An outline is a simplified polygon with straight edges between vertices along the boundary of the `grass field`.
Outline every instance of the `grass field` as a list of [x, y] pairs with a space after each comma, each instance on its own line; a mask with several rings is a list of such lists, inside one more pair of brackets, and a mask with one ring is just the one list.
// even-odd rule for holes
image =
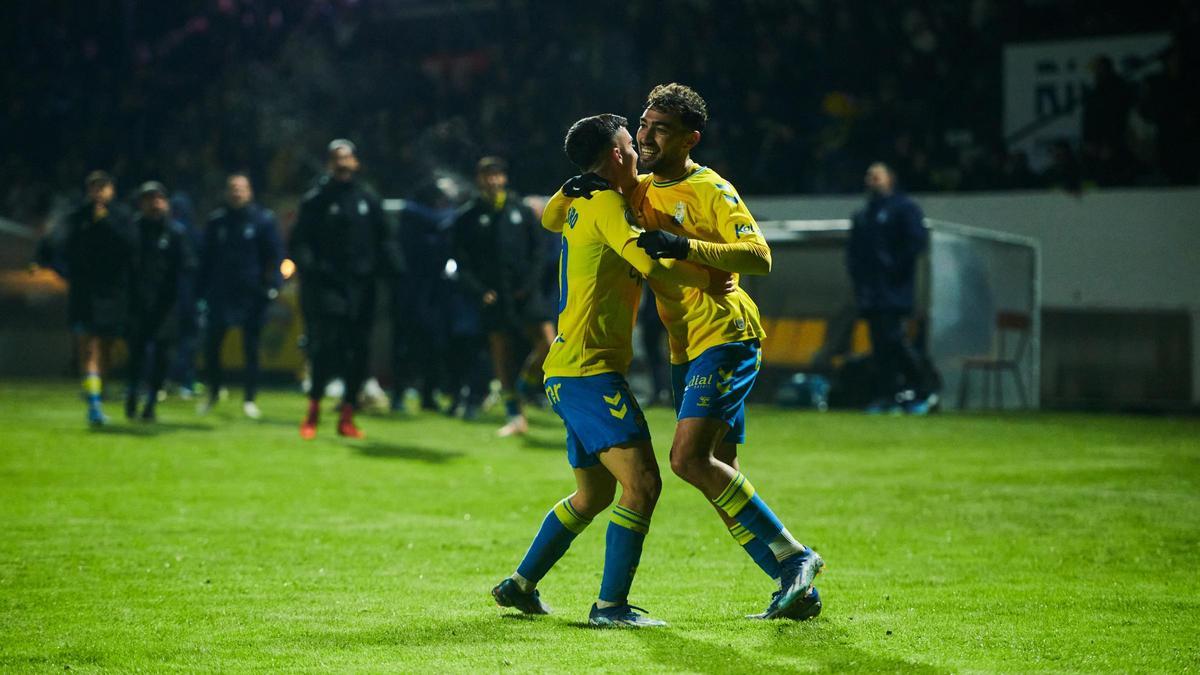
[[[367, 441], [341, 442], [326, 425], [317, 441], [302, 444], [295, 429], [303, 403], [295, 393], [267, 393], [260, 401], [268, 419], [250, 423], [232, 401], [202, 419], [185, 402], [166, 402], [156, 427], [118, 423], [98, 433], [84, 428], [82, 407], [69, 384], [0, 382], [0, 668], [15, 671], [636, 671], [640, 672], [971, 671], [1178, 671], [1200, 669], [1200, 420], [1066, 415], [940, 416], [918, 419], [752, 409], [743, 469], [796, 535], [822, 552], [829, 565], [818, 581], [826, 611], [810, 623], [754, 622], [741, 618], [764, 607], [770, 584], [737, 547], [699, 494], [669, 474], [631, 598], [672, 626], [650, 632], [588, 630], [585, 614], [599, 586], [604, 526], [600, 517], [540, 586], [557, 614], [531, 619], [512, 616], [491, 604], [490, 587], [513, 570], [547, 508], [572, 489], [557, 419], [541, 412], [528, 439], [493, 439], [494, 419], [471, 424], [434, 415], [364, 418]], [[659, 408], [648, 412], [663, 467], [672, 418]]]

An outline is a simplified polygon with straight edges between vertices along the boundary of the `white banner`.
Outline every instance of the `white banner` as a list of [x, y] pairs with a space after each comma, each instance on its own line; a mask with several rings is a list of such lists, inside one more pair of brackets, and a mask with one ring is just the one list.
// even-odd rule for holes
[[1004, 52], [1004, 131], [1011, 149], [1026, 151], [1034, 170], [1042, 171], [1050, 162], [1050, 147], [1055, 141], [1064, 139], [1077, 146], [1081, 133], [1083, 94], [1094, 82], [1088, 65], [1097, 57], [1108, 56], [1114, 63], [1117, 73], [1128, 81], [1138, 81], [1160, 68], [1156, 57], [1171, 41], [1168, 33], [1006, 45]]

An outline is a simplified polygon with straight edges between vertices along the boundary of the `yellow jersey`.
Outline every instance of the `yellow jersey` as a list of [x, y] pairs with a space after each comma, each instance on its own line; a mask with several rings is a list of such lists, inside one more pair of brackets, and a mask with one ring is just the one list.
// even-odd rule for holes
[[[688, 261], [734, 272], [750, 270], [745, 263], [750, 260], [756, 273], [765, 273], [770, 267], [769, 248], [756, 222], [734, 187], [711, 169], [695, 165], [684, 177], [674, 181], [656, 182], [651, 175], [642, 175], [629, 201], [641, 225], [647, 229], [661, 229], [694, 240]], [[652, 280], [651, 285], [657, 298], [659, 314], [668, 332], [672, 363], [684, 363], [696, 358], [708, 348], [732, 342], [765, 337], [758, 308], [748, 294], [739, 286], [731, 294], [720, 296], [709, 295], [699, 289], [661, 284]], [[719, 247], [707, 246], [704, 242], [734, 245]]]
[[632, 336], [644, 276], [655, 263], [635, 244], [641, 230], [621, 195], [612, 190], [594, 192], [590, 199], [578, 199], [570, 202], [561, 221], [545, 225], [550, 229], [563, 232], [559, 265], [558, 333], [543, 364], [545, 377], [579, 377], [609, 372], [625, 374], [632, 359]]

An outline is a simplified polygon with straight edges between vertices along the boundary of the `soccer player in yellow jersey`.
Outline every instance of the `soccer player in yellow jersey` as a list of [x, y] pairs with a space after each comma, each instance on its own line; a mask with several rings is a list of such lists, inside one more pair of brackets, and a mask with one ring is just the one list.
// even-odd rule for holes
[[[678, 421], [670, 455], [672, 471], [708, 497], [734, 537], [764, 572], [781, 584], [765, 611], [753, 617], [807, 619], [821, 612], [820, 596], [812, 585], [824, 562], [815, 551], [798, 543], [741, 472], [737, 447], [745, 441], [745, 402], [761, 363], [760, 341], [765, 336], [756, 305], [740, 287], [725, 295], [715, 296], [689, 288], [662, 286], [651, 279], [660, 315], [668, 331], [671, 353], [673, 394]], [[639, 221], [646, 229], [637, 242], [655, 259], [680, 259], [732, 273], [735, 281], [740, 274], [768, 274], [771, 266], [770, 250], [745, 202], [727, 180], [690, 159], [691, 150], [699, 142], [708, 117], [705, 101], [691, 88], [674, 83], [655, 87], [649, 95], [636, 133], [641, 166], [651, 172], [620, 186]], [[555, 220], [591, 188], [584, 176], [571, 179], [547, 205], [542, 224]]]
[[613, 509], [606, 535], [606, 552], [599, 599], [588, 614], [591, 625], [630, 627], [660, 626], [666, 623], [643, 615], [628, 603], [628, 595], [662, 483], [645, 419], [624, 378], [632, 357], [632, 336], [643, 276], [665, 287], [707, 288], [715, 276], [722, 291], [721, 276], [684, 262], [653, 260], [637, 243], [641, 230], [623, 198], [611, 186], [636, 182], [637, 157], [624, 117], [600, 115], [582, 119], [569, 128], [564, 145], [567, 157], [583, 171], [596, 191], [573, 203], [553, 229], [562, 231], [559, 277], [558, 333], [543, 364], [546, 395], [567, 428], [567, 457], [574, 471], [578, 488], [548, 513], [516, 572], [491, 591], [498, 604], [532, 614], [549, 613], [536, 586], [588, 524], [612, 503], [617, 482], [621, 485], [621, 498]]

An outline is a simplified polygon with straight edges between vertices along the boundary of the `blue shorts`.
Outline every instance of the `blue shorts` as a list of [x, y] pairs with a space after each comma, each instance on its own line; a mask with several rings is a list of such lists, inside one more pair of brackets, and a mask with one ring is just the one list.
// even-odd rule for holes
[[624, 377], [617, 373], [603, 373], [597, 375], [581, 377], [550, 377], [545, 382], [545, 391], [553, 409], [563, 419], [567, 432], [566, 443], [569, 464], [574, 468], [581, 469], [600, 464], [598, 454], [612, 447], [651, 439], [645, 418]]
[[677, 419], [692, 418], [716, 418], [724, 421], [732, 428], [724, 440], [737, 444], [745, 442], [745, 400], [753, 386], [761, 364], [760, 340], [754, 339], [710, 347], [690, 362], [672, 365], [672, 385]]

